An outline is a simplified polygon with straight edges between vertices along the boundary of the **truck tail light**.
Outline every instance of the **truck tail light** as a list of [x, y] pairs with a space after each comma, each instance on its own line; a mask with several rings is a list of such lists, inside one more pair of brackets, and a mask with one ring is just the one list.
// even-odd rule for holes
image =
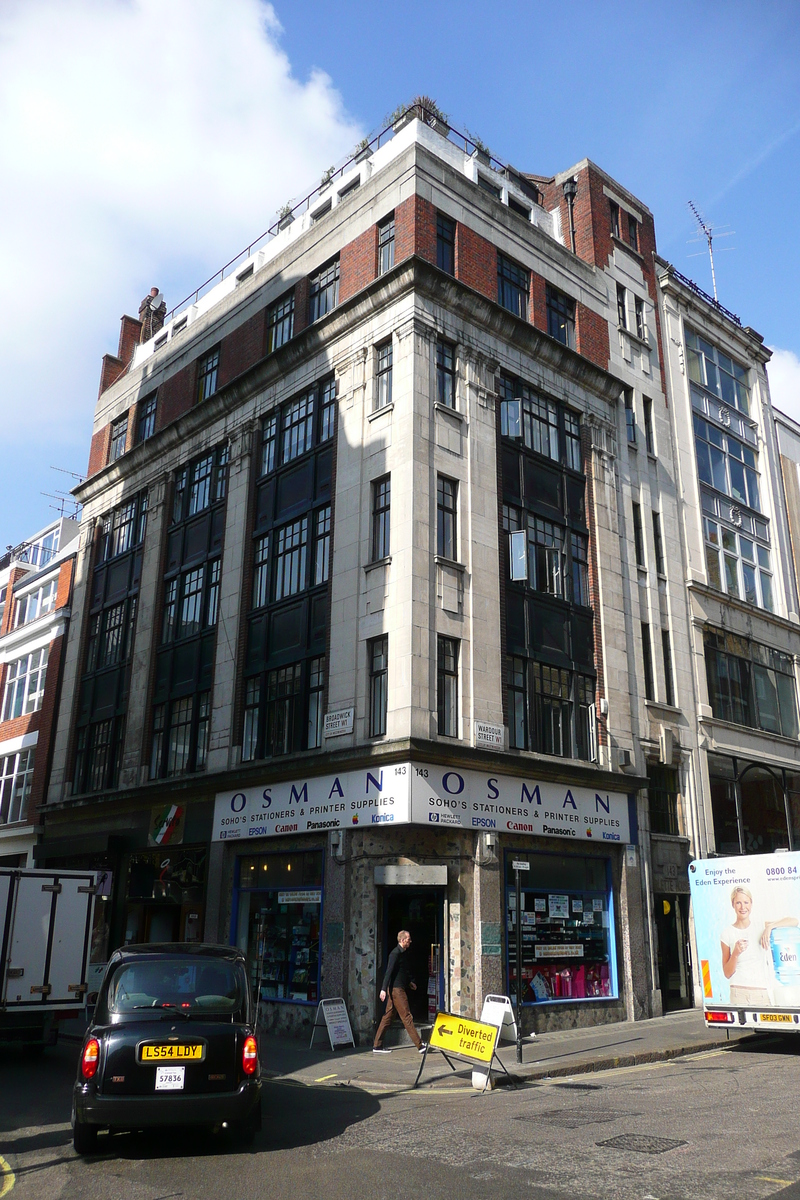
[[258, 1062], [258, 1049], [256, 1039], [252, 1036], [248, 1036], [245, 1040], [242, 1053], [242, 1066], [243, 1070], [246, 1075], [253, 1075], [256, 1070]]
[[716, 1011], [706, 1011], [705, 1016], [708, 1023], [724, 1023], [729, 1024], [734, 1023], [735, 1018], [733, 1013]]
[[81, 1060], [81, 1071], [84, 1078], [88, 1080], [92, 1078], [96, 1072], [98, 1064], [100, 1047], [97, 1038], [91, 1038], [86, 1044], [83, 1050]]

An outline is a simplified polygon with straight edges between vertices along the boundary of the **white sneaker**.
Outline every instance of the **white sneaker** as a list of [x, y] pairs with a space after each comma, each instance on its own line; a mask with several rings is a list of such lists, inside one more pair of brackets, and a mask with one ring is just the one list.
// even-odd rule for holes
[[422, 1042], [418, 1049], [418, 1054], [424, 1054], [428, 1047], [428, 1043]]
[[373, 1047], [372, 1052], [376, 1054], [389, 1054], [392, 1052], [390, 1048], [386, 1048], [381, 1046], [382, 1047]]

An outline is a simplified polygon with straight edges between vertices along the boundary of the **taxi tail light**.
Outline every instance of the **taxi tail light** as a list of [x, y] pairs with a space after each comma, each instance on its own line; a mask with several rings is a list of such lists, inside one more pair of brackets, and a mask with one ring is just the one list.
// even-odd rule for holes
[[727, 1024], [734, 1023], [734, 1014], [727, 1012], [707, 1011], [705, 1015], [708, 1022], [713, 1023], [725, 1023]]
[[243, 1070], [246, 1075], [253, 1075], [256, 1070], [258, 1062], [258, 1049], [256, 1039], [252, 1036], [248, 1036], [245, 1040], [242, 1052], [242, 1066]]
[[97, 1070], [100, 1048], [97, 1038], [91, 1038], [86, 1044], [83, 1050], [81, 1060], [81, 1071], [84, 1078], [88, 1080], [94, 1076]]

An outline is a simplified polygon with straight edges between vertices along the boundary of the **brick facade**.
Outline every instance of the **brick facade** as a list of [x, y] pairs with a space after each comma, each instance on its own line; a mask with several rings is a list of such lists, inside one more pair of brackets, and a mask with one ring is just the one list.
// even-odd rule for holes
[[369, 284], [377, 275], [377, 249], [378, 241], [377, 226], [374, 225], [342, 248], [340, 256], [340, 270], [339, 301], [343, 302]]
[[110, 446], [111, 430], [111, 424], [109, 423], [94, 434], [91, 441], [89, 460], [87, 470], [87, 476], [91, 476], [99, 471], [107, 464]]
[[490, 299], [496, 301], [498, 292], [497, 275], [497, 251], [494, 245], [462, 223], [458, 223], [456, 233], [456, 277], [464, 284]]
[[606, 317], [593, 311], [579, 302], [576, 306], [576, 348], [579, 353], [603, 369], [608, 369], [610, 352], [608, 324]]
[[180, 417], [194, 406], [196, 394], [197, 363], [193, 362], [169, 378], [159, 387], [158, 404], [156, 419], [156, 429], [160, 430]]
[[218, 388], [227, 385], [231, 380], [251, 367], [264, 356], [266, 349], [266, 309], [262, 309], [239, 326], [222, 340], [220, 348], [220, 357], [217, 381]]

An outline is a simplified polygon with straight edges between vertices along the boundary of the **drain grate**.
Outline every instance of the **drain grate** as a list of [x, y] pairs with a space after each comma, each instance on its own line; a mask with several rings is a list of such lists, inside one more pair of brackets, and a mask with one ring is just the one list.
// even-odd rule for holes
[[605, 1109], [577, 1111], [572, 1109], [558, 1109], [545, 1111], [524, 1116], [517, 1116], [512, 1119], [533, 1125], [539, 1123], [554, 1125], [564, 1129], [577, 1129], [589, 1126], [610, 1123], [623, 1118], [628, 1120], [637, 1115], [629, 1112], [621, 1112]]
[[636, 1134], [624, 1134], [595, 1144], [599, 1146], [648, 1154], [660, 1154], [687, 1145], [686, 1141]]

